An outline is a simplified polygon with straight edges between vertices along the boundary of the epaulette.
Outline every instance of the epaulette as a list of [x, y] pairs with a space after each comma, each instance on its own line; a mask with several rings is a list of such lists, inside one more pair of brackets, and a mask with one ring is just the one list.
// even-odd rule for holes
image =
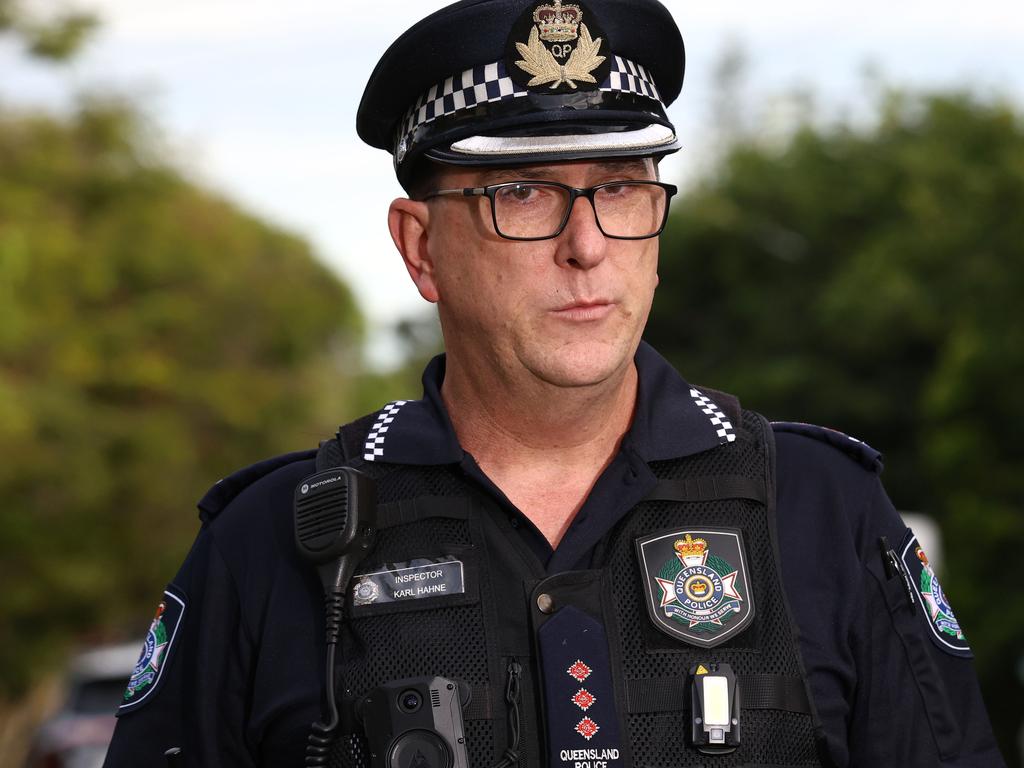
[[784, 432], [802, 435], [824, 442], [835, 447], [852, 458], [870, 471], [880, 473], [883, 467], [882, 454], [864, 442], [833, 429], [811, 424], [795, 422], [770, 422], [774, 432]]
[[247, 487], [282, 467], [295, 462], [313, 459], [316, 455], [316, 450], [307, 450], [285, 454], [262, 461], [240, 470], [220, 480], [210, 488], [197, 504], [200, 518], [204, 523], [209, 521], [222, 511], [227, 505]]

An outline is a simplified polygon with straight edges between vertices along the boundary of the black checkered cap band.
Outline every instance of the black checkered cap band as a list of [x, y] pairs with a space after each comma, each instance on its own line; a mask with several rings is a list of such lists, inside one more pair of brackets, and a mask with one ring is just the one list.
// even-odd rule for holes
[[[398, 154], [403, 155], [410, 135], [420, 127], [441, 118], [484, 103], [496, 102], [528, 96], [528, 92], [522, 89], [508, 76], [504, 61], [475, 67], [449, 78], [425, 92], [409, 110], [403, 122], [398, 144]], [[660, 96], [648, 69], [620, 56], [613, 56], [609, 75], [599, 86], [599, 91], [633, 93], [661, 102]]]

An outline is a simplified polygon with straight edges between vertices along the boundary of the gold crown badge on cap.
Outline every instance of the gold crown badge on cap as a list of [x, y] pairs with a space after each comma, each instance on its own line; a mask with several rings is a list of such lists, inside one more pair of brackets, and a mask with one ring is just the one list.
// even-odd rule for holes
[[541, 5], [534, 10], [533, 18], [539, 32], [540, 39], [549, 42], [566, 42], [575, 40], [578, 35], [578, 29], [582, 16], [582, 11], [578, 5], [571, 4], [563, 6], [560, 0], [555, 0], [554, 5]]
[[594, 73], [608, 58], [600, 52], [604, 40], [603, 36], [593, 37], [584, 20], [584, 7], [576, 4], [562, 4], [560, 0], [535, 6], [529, 18], [532, 22], [527, 42], [515, 41], [515, 49], [521, 58], [514, 61], [514, 66], [532, 77], [525, 84], [529, 89], [547, 85], [552, 90], [564, 85], [575, 91], [579, 83], [598, 84]]

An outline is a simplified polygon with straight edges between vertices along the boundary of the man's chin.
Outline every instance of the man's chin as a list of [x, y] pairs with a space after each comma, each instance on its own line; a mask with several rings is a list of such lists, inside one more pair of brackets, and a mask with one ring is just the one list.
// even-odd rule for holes
[[632, 360], [636, 348], [623, 341], [611, 343], [588, 340], [567, 343], [556, 348], [540, 359], [524, 361], [537, 377], [553, 386], [565, 388], [581, 388], [599, 386], [624, 375]]

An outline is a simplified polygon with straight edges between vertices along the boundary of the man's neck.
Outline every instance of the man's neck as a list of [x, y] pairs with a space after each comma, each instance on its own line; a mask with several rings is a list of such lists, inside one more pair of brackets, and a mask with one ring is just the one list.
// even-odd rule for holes
[[594, 451], [596, 446], [616, 446], [631, 424], [637, 391], [637, 371], [632, 361], [620, 372], [599, 383], [588, 386], [563, 387], [536, 380], [515, 382], [502, 379], [483, 380], [479, 375], [471, 375], [449, 357], [442, 389], [442, 397], [461, 445], [478, 459], [496, 453], [518, 454], [524, 458], [556, 452], [570, 455]]
[[473, 455], [478, 465], [520, 510], [529, 517], [555, 546], [596, 481], [617, 453], [622, 438], [629, 428], [635, 408], [638, 376], [632, 360], [622, 372], [601, 383], [584, 387], [560, 387], [536, 380], [529, 382], [480, 381], [450, 359], [441, 394], [462, 447]]

